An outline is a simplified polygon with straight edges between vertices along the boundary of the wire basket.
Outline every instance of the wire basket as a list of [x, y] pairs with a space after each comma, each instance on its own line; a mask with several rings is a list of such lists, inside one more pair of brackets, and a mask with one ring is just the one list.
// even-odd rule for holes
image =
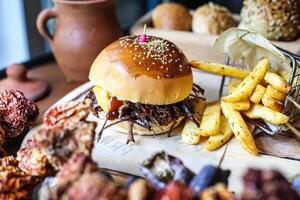
[[[290, 118], [289, 122], [294, 122], [300, 118], [300, 111], [299, 113], [300, 107], [300, 56], [296, 55], [281, 48], [276, 46], [286, 57], [290, 61], [291, 71], [289, 81], [289, 85], [291, 85], [291, 89], [287, 96], [287, 97], [284, 103], [283, 113]], [[264, 132], [271, 135], [275, 135], [288, 129], [285, 125], [275, 126], [262, 120], [255, 120], [246, 118], [247, 122], [248, 121]], [[248, 67], [243, 60], [239, 62], [232, 60], [226, 55], [225, 60], [226, 65], [230, 65], [244, 69], [248, 69]], [[223, 75], [219, 92], [219, 97], [226, 95], [225, 92], [229, 82], [231, 78], [224, 76]]]

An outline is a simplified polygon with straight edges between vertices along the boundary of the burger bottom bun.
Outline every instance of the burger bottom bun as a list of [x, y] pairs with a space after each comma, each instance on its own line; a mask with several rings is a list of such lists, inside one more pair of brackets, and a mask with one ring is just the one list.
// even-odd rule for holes
[[[133, 125], [133, 134], [138, 135], [142, 135], [146, 136], [147, 135], [151, 135], [151, 136], [165, 133], [171, 129], [177, 127], [182, 121], [185, 117], [180, 117], [180, 118], [175, 121], [174, 121], [169, 124], [164, 126], [160, 126], [156, 125], [153, 124], [151, 128], [153, 130], [148, 130], [148, 129], [136, 124]], [[116, 124], [108, 128], [122, 133], [128, 134], [130, 127], [130, 122], [127, 121]], [[108, 125], [115, 122], [117, 120], [111, 120], [113, 121], [108, 121], [107, 124]]]

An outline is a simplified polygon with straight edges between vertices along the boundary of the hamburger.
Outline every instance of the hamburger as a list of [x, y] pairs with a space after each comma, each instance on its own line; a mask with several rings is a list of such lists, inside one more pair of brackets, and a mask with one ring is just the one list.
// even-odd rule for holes
[[131, 141], [134, 142], [133, 134], [144, 135], [152, 135], [166, 133], [170, 133], [186, 116], [199, 126], [199, 116], [194, 112], [194, 108], [198, 101], [203, 98], [203, 89], [193, 83], [191, 66], [186, 57], [176, 45], [169, 41], [162, 38], [151, 36], [144, 36], [144, 41], [140, 36], [134, 35], [123, 37], [108, 46], [97, 56], [90, 69], [89, 78], [94, 86], [92, 93], [88, 96], [93, 100], [94, 114], [99, 118], [104, 120], [103, 126], [100, 132], [99, 139], [105, 129], [110, 128], [124, 133], [128, 133], [128, 138], [127, 143]]

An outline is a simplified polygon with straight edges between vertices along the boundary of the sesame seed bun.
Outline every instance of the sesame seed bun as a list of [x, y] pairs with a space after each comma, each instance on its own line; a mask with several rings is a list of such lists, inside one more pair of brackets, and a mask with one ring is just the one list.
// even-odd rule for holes
[[121, 38], [108, 46], [99, 54], [92, 65], [89, 76], [90, 80], [94, 85], [99, 86], [108, 91], [114, 96], [121, 100], [126, 100], [138, 103], [156, 105], [164, 105], [176, 103], [183, 100], [188, 96], [192, 89], [193, 81], [191, 68], [185, 55], [171, 42], [161, 38], [152, 36], [148, 36], [146, 43], [141, 43], [138, 36], [133, 35]]

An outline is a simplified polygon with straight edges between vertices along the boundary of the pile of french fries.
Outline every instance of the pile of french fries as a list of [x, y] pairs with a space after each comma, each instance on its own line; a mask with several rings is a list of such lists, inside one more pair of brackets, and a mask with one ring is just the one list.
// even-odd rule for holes
[[270, 65], [268, 58], [264, 58], [250, 71], [244, 70], [229, 66], [216, 63], [197, 61], [190, 62], [194, 68], [196, 68], [221, 75], [229, 76], [234, 78], [229, 83], [229, 95], [223, 96], [219, 102], [206, 103], [205, 101], [200, 101], [196, 107], [196, 112], [203, 116], [199, 128], [189, 120], [186, 121], [182, 133], [182, 142], [189, 144], [196, 144], [200, 143], [200, 138], [207, 138], [205, 148], [210, 151], [217, 149], [229, 141], [234, 134], [244, 149], [253, 155], [257, 155], [259, 151], [256, 146], [251, 132], [250, 125], [245, 122], [244, 117], [252, 119], [262, 119], [275, 125], [279, 125], [287, 123], [290, 118], [282, 113], [283, 108], [283, 104], [290, 89], [290, 87], [287, 82], [288, 77], [288, 73], [283, 71], [278, 74], [269, 71]]

